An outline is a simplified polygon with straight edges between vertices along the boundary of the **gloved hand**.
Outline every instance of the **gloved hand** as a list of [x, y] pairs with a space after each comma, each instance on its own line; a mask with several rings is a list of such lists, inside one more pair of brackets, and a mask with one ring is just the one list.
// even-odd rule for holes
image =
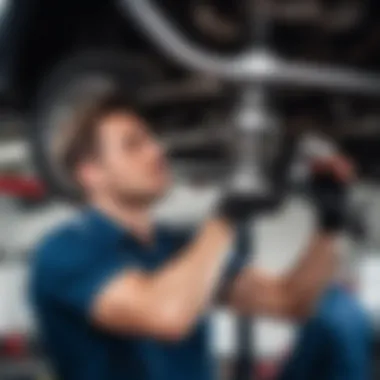
[[342, 156], [335, 156], [325, 159], [319, 159], [312, 164], [312, 176], [310, 182], [310, 194], [316, 209], [319, 227], [322, 231], [329, 232], [336, 232], [344, 229], [347, 221], [348, 209], [348, 186], [355, 176], [353, 165], [347, 159]]

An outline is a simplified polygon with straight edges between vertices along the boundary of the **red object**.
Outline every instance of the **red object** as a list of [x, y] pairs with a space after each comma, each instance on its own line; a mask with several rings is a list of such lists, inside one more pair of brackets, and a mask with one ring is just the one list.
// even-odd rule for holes
[[44, 198], [46, 195], [46, 190], [42, 183], [36, 179], [32, 178], [16, 176], [0, 176], [0, 194], [3, 194], [18, 197], [18, 198], [33, 199], [35, 200]]
[[25, 339], [22, 335], [18, 334], [14, 334], [6, 337], [3, 341], [3, 348], [2, 352], [5, 356], [10, 357], [18, 357], [22, 356], [26, 353], [27, 349], [27, 344]]
[[279, 362], [275, 361], [264, 361], [262, 362], [257, 364], [256, 370], [256, 374], [259, 380], [274, 380], [277, 376], [279, 372], [280, 368]]

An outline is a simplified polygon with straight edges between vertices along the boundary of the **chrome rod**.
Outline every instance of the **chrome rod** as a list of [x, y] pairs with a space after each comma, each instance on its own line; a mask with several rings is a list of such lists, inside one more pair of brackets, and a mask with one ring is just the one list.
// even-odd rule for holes
[[136, 23], [158, 47], [173, 60], [189, 69], [210, 73], [235, 82], [247, 81], [273, 85], [282, 85], [296, 87], [308, 87], [333, 91], [349, 92], [362, 95], [375, 96], [380, 95], [380, 75], [346, 68], [287, 61], [267, 52], [255, 49], [233, 58], [227, 58], [211, 54], [188, 41], [161, 13], [151, 0], [120, 0], [123, 7]]

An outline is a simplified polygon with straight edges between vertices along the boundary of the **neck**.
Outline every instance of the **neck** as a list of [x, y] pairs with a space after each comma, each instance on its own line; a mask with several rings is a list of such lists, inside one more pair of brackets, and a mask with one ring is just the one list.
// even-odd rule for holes
[[151, 242], [153, 238], [153, 225], [149, 206], [145, 205], [139, 205], [125, 204], [121, 205], [111, 200], [101, 200], [92, 201], [92, 205], [117, 222], [143, 241], [147, 243]]

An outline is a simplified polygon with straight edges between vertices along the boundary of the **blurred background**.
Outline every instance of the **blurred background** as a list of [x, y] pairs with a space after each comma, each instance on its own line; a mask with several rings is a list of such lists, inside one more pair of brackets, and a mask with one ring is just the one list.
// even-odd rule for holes
[[[228, 175], [233, 151], [239, 150], [241, 140], [235, 137], [241, 110], [241, 95], [248, 89], [261, 101], [252, 103], [253, 116], [267, 127], [265, 138], [259, 141], [270, 149], [278, 146], [278, 135], [286, 134], [296, 137], [312, 132], [324, 135], [354, 159], [359, 169], [359, 181], [352, 194], [353, 222], [342, 243], [342, 270], [339, 276], [360, 299], [367, 309], [376, 328], [380, 323], [380, 93], [380, 4], [374, 0], [119, 0], [0, 0], [0, 380], [34, 380], [53, 379], [37, 337], [27, 298], [26, 287], [31, 249], [45, 232], [75, 212], [75, 205], [68, 200], [72, 190], [52, 158], [49, 142], [57, 128], [64, 128], [79, 100], [120, 83], [132, 92], [170, 153], [178, 184], [157, 211], [157, 216], [169, 223], [195, 224], [200, 220]], [[294, 263], [313, 226], [313, 216], [296, 183], [276, 214], [259, 219], [252, 227], [252, 260], [258, 265], [275, 272], [284, 270]], [[251, 355], [256, 367], [255, 376], [259, 379], [271, 379], [276, 370], [276, 366], [291, 349], [295, 327], [286, 323], [262, 319], [252, 321]], [[230, 365], [240, 350], [235, 317], [224, 310], [215, 312], [213, 349], [223, 369], [220, 376], [227, 378]], [[231, 63], [235, 73], [254, 72], [265, 74], [265, 83], [245, 80], [240, 74], [226, 75], [223, 65], [217, 65], [220, 56]], [[380, 378], [380, 326], [378, 346], [374, 333], [373, 361], [374, 378]], [[190, 46], [208, 54], [202, 69], [197, 70]], [[247, 52], [252, 52], [252, 59], [238, 63]], [[170, 31], [181, 37], [179, 43], [172, 35]], [[160, 22], [164, 19], [169, 33]], [[289, 61], [293, 66], [279, 65]]]

